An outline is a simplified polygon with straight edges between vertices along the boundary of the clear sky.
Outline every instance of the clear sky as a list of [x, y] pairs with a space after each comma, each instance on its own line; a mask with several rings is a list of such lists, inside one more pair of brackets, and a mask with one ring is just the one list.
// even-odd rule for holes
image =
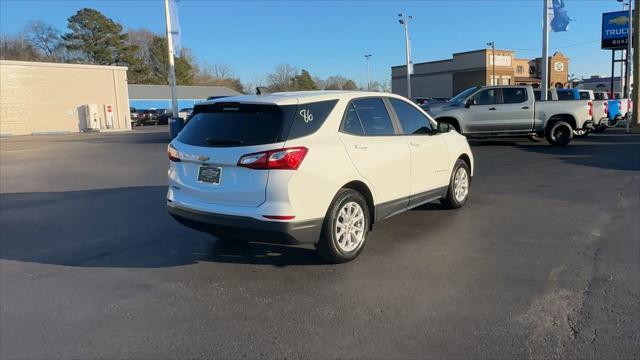
[[[495, 40], [497, 48], [516, 50], [516, 57], [529, 58], [540, 56], [542, 15], [542, 0], [496, 0], [366, 1], [223, 1], [183, 0], [178, 3], [183, 45], [192, 49], [199, 61], [229, 64], [243, 81], [257, 82], [282, 62], [306, 69], [316, 76], [344, 75], [362, 83], [366, 82], [366, 62], [363, 55], [371, 53], [371, 79], [382, 80], [390, 77], [390, 66], [404, 64], [404, 40], [402, 27], [396, 19], [399, 12], [415, 16], [410, 25], [414, 63], [449, 58], [452, 53], [483, 48], [487, 42]], [[146, 28], [159, 33], [165, 32], [163, 0], [62, 1], [58, 0], [0, 0], [0, 32], [18, 33], [29, 20], [43, 20], [66, 32], [67, 18], [83, 7], [95, 8], [127, 28]], [[570, 58], [570, 73], [587, 77], [593, 74], [607, 75], [610, 71], [610, 51], [600, 50], [601, 13], [620, 10], [623, 5], [615, 0], [565, 0], [569, 15], [573, 20], [569, 32], [551, 34], [551, 52], [559, 49]]]

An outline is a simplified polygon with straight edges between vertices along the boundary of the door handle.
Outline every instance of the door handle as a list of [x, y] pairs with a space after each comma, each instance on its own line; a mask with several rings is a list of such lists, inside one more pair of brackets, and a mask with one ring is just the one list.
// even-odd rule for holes
[[493, 111], [498, 110], [494, 107], [492, 107], [487, 110], [489, 110]]
[[418, 147], [421, 145], [419, 144], [420, 143], [410, 142], [410, 146], [414, 147]]
[[368, 147], [364, 145], [354, 145], [355, 149], [362, 150], [367, 150]]
[[529, 106], [524, 106], [520, 109], [529, 109]]

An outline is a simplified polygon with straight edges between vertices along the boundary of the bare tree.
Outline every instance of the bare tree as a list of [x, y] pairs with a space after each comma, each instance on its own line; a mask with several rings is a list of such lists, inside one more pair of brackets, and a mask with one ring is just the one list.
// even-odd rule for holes
[[2, 34], [0, 37], [0, 59], [5, 60], [35, 61], [43, 60], [41, 55], [38, 51], [28, 40], [24, 34], [14, 35], [8, 35]]
[[391, 82], [389, 78], [387, 78], [381, 82], [381, 91], [386, 92], [391, 92], [392, 90], [391, 86]]
[[40, 20], [36, 21], [30, 21], [25, 27], [25, 34], [29, 42], [37, 49], [41, 52], [43, 56], [49, 59], [59, 59], [62, 46], [60, 35], [60, 31], [55, 28], [52, 24], [48, 24]]
[[273, 73], [267, 75], [266, 79], [267, 85], [271, 91], [287, 91], [292, 89], [294, 85], [293, 80], [298, 73], [298, 69], [288, 64], [282, 64], [278, 65]]

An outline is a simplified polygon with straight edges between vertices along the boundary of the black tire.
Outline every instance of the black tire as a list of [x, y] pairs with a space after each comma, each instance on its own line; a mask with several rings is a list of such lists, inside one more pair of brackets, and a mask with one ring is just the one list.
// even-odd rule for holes
[[532, 135], [530, 135], [529, 138], [531, 141], [536, 142], [541, 142], [545, 140], [544, 136]]
[[573, 137], [573, 130], [570, 124], [564, 121], [557, 121], [552, 124], [546, 131], [546, 138], [549, 143], [553, 146], [565, 146], [570, 143]]
[[584, 129], [580, 130], [574, 130], [573, 135], [576, 138], [585, 138], [589, 135], [590, 131], [589, 129]]
[[[367, 203], [364, 197], [357, 191], [350, 189], [341, 189], [334, 199], [325, 217], [319, 241], [315, 246], [318, 255], [325, 261], [332, 263], [342, 263], [350, 261], [357, 257], [364, 247], [367, 239], [370, 226], [370, 215]], [[364, 216], [364, 237], [360, 244], [354, 249], [350, 251], [343, 251], [339, 246], [334, 229], [338, 220], [338, 215], [343, 206], [350, 202], [355, 202], [360, 206]]]
[[[445, 198], [443, 198], [441, 202], [444, 207], [450, 209], [456, 209], [461, 207], [465, 205], [468, 199], [470, 191], [471, 177], [469, 166], [464, 160], [458, 159], [456, 162], [451, 175], [449, 184]], [[463, 199], [458, 200], [455, 195], [455, 178], [456, 174], [461, 167], [466, 173], [468, 184], [467, 193]]]

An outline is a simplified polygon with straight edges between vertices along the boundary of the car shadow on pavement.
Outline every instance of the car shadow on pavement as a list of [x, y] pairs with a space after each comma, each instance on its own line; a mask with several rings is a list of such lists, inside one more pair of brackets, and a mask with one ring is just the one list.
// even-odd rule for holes
[[313, 250], [276, 244], [242, 243], [230, 244], [205, 233], [196, 232], [181, 225], [168, 215], [165, 205], [166, 186], [149, 186], [77, 191], [34, 193], [0, 193], [0, 258], [6, 260], [77, 267], [108, 267], [153, 268], [179, 266], [203, 262], [266, 264], [277, 266], [323, 264]]
[[591, 135], [587, 138], [574, 141], [566, 147], [558, 147], [527, 144], [518, 144], [517, 147], [526, 151], [554, 156], [554, 158], [572, 164], [607, 169], [630, 171], [636, 171], [640, 170], [640, 135], [628, 135], [619, 133], [608, 135]]

